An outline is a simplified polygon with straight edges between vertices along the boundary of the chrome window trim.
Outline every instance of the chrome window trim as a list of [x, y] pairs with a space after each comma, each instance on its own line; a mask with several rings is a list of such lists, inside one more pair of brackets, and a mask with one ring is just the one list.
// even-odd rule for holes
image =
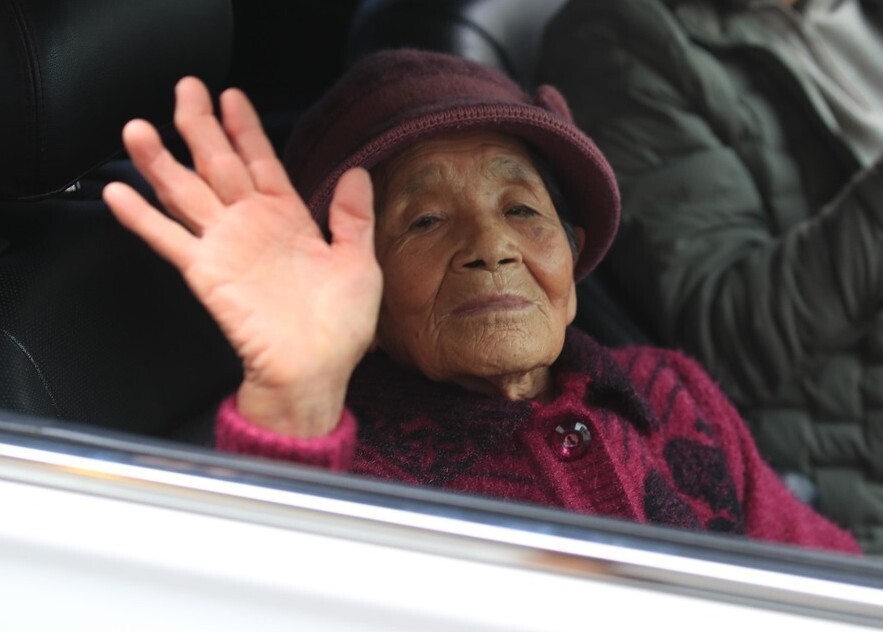
[[676, 530], [652, 527], [413, 488], [193, 449], [177, 449], [160, 441], [92, 437], [80, 431], [67, 431], [63, 425], [45, 426], [22, 433], [11, 433], [9, 424], [0, 424], [0, 479], [263, 525], [481, 562], [615, 583], [860, 625], [883, 626], [883, 581], [878, 563]]

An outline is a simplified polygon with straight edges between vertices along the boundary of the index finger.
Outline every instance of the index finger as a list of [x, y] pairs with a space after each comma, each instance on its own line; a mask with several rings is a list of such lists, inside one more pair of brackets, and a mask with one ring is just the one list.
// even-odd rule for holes
[[297, 194], [271, 143], [267, 137], [255, 109], [243, 92], [235, 88], [229, 88], [221, 94], [220, 101], [223, 125], [237, 152], [245, 163], [258, 190], [265, 193], [282, 195]]
[[192, 247], [196, 239], [183, 226], [165, 216], [150, 204], [136, 191], [130, 186], [120, 182], [112, 182], [103, 187], [102, 196], [114, 215], [121, 224], [140, 237], [157, 253], [182, 271], [190, 264]]

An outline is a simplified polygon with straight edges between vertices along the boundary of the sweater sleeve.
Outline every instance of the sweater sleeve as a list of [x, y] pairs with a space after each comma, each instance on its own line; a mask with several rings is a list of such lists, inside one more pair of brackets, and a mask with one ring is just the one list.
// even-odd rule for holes
[[[654, 325], [664, 344], [682, 346], [708, 366], [737, 401], [763, 402], [775, 396], [774, 389], [810, 356], [854, 345], [880, 309], [883, 289], [883, 169], [879, 165], [862, 174], [837, 198], [817, 214], [794, 199], [772, 201], [800, 211], [784, 229], [769, 212], [771, 190], [748, 167], [743, 153], [753, 140], [742, 136], [752, 128], [734, 117], [773, 121], [768, 105], [743, 93], [713, 57], [689, 40], [662, 2], [599, 0], [592, 2], [571, 1], [547, 30], [542, 59], [542, 79], [559, 86], [569, 101], [579, 124], [594, 138], [613, 165], [623, 190], [623, 223], [606, 267]], [[786, 147], [780, 146], [767, 155], [752, 155], [781, 181], [791, 181], [796, 196], [803, 177]], [[772, 137], [782, 132], [764, 128]]]
[[795, 497], [760, 455], [747, 427], [734, 407], [713, 381], [696, 362], [678, 353], [671, 353], [671, 366], [679, 373], [681, 382], [701, 409], [704, 418], [712, 422], [717, 429], [729, 463], [729, 469], [736, 479], [744, 519], [746, 535], [756, 539], [832, 551], [860, 554], [861, 550], [854, 537]]
[[344, 409], [339, 423], [332, 432], [324, 436], [312, 438], [286, 437], [257, 426], [241, 415], [236, 407], [235, 395], [231, 395], [222, 402], [216, 417], [215, 431], [216, 447], [220, 450], [328, 468], [337, 471], [351, 470], [355, 448], [357, 425], [354, 415], [348, 409]]

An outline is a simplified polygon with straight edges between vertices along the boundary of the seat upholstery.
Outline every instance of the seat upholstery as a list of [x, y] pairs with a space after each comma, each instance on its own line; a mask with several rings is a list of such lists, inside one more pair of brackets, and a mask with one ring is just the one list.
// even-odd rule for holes
[[170, 121], [170, 90], [176, 79], [187, 73], [197, 74], [216, 87], [225, 79], [230, 60], [232, 35], [232, 9], [225, 0], [145, 0], [126, 2], [115, 0], [0, 0], [0, 139], [0, 199], [24, 198], [60, 191], [119, 150], [119, 131], [126, 120], [137, 116], [163, 123]]
[[368, 52], [379, 49], [410, 46], [452, 52], [502, 70], [528, 88], [533, 85], [538, 46], [544, 25], [565, 1], [558, 0], [364, 0], [357, 9], [352, 22], [348, 57], [351, 61]]
[[177, 272], [116, 222], [99, 197], [102, 186], [112, 180], [125, 180], [147, 194], [149, 189], [121, 153], [120, 129], [125, 121], [138, 115], [164, 127], [172, 118], [171, 88], [182, 74], [198, 74], [216, 89], [224, 83], [231, 54], [232, 12], [227, 0], [0, 0], [0, 140], [4, 149], [0, 163], [0, 408], [165, 437], [215, 404], [239, 379], [239, 362], [210, 318], [189, 292]]

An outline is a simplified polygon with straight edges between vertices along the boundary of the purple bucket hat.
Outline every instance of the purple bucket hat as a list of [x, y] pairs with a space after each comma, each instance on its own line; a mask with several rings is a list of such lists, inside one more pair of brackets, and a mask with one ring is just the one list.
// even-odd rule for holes
[[520, 139], [547, 161], [567, 201], [575, 223], [585, 230], [587, 240], [574, 270], [575, 279], [583, 278], [598, 264], [611, 244], [620, 220], [620, 198], [613, 171], [599, 149], [574, 123], [564, 97], [554, 88], [543, 84], [532, 97], [501, 72], [457, 56], [427, 51], [401, 49], [378, 52], [358, 62], [302, 117], [287, 144], [283, 161], [293, 182], [322, 228], [327, 229], [328, 208], [336, 181], [348, 169], [357, 166], [369, 169], [418, 141], [447, 132], [480, 129], [494, 130]]

